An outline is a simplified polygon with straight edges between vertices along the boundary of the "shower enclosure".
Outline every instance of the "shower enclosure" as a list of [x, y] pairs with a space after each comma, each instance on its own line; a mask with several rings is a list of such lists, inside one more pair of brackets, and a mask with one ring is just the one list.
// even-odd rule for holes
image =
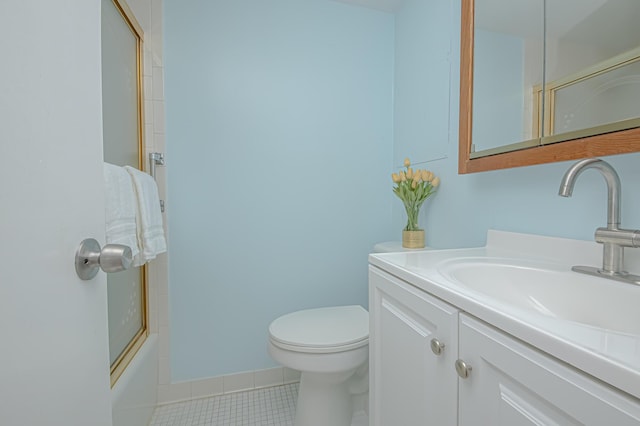
[[[111, 0], [102, 0], [102, 54], [103, 98], [103, 139], [104, 161], [121, 166], [127, 165], [143, 169], [144, 148], [143, 143], [143, 126], [142, 71], [141, 50], [143, 33], [137, 21], [124, 2]], [[109, 343], [111, 368], [111, 381], [113, 385], [144, 341], [147, 335], [146, 294], [146, 265], [108, 276]]]
[[[158, 343], [157, 334], [149, 334], [148, 319], [148, 270], [147, 265], [108, 275], [108, 301], [109, 349], [111, 372], [113, 426], [148, 425], [157, 401], [158, 381]], [[145, 165], [144, 127], [145, 123], [144, 105], [142, 48], [144, 43], [143, 30], [125, 0], [102, 0], [103, 141], [104, 161], [121, 166], [129, 165], [143, 170]], [[151, 7], [151, 0], [138, 0], [135, 4], [142, 9]]]

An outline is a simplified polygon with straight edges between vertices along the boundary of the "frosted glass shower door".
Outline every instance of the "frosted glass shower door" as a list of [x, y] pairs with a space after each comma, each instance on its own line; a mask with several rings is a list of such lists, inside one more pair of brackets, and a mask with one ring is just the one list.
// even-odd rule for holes
[[[102, 0], [102, 69], [104, 161], [121, 166], [129, 165], [141, 169], [144, 150], [142, 144], [142, 125], [141, 50], [142, 33], [133, 16], [127, 8], [116, 0]], [[146, 337], [146, 272], [144, 266], [108, 275], [108, 304], [109, 344], [112, 379], [112, 385], [117, 379]]]

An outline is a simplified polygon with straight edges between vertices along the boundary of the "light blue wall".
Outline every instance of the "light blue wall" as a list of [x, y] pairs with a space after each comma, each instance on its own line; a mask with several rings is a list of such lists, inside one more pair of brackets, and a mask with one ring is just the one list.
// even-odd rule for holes
[[441, 22], [430, 19], [432, 15], [448, 14], [447, 4], [421, 0], [406, 0], [403, 7], [396, 14], [396, 21], [401, 24], [395, 26], [395, 62], [394, 95], [394, 165], [397, 169], [402, 167], [404, 159], [408, 157], [414, 164], [445, 157], [447, 153], [448, 127], [439, 126], [434, 127], [433, 123], [448, 123], [449, 111], [433, 99], [448, 99], [450, 87], [449, 81], [450, 75], [449, 47], [445, 44], [451, 39], [449, 21]]
[[171, 355], [172, 381], [182, 381], [275, 366], [266, 351], [267, 329], [270, 321], [286, 312], [312, 307], [342, 304], [367, 304], [367, 255], [375, 242], [392, 239], [390, 174], [392, 166], [393, 15], [325, 0], [165, 0], [165, 58], [168, 182]]
[[[165, 0], [165, 43], [169, 206], [171, 359], [174, 382], [274, 366], [265, 350], [268, 322], [283, 313], [314, 306], [353, 303], [366, 304], [366, 256], [374, 242], [398, 238], [406, 220], [401, 203], [391, 195], [389, 173], [405, 156], [442, 176], [440, 191], [424, 205], [420, 222], [427, 230], [428, 245], [441, 248], [483, 245], [489, 228], [591, 240], [596, 227], [605, 225], [605, 183], [593, 170], [581, 175], [571, 199], [556, 196], [560, 179], [570, 162], [458, 176], [458, 129], [460, 0], [409, 0], [395, 18], [391, 15], [326, 0]], [[623, 226], [640, 228], [640, 199], [632, 196], [640, 185], [640, 154], [607, 158], [619, 171], [623, 184]]]
[[[595, 171], [587, 171], [578, 178], [572, 199], [557, 196], [560, 179], [572, 161], [466, 175], [457, 175], [458, 160], [459, 56], [460, 0], [432, 0], [422, 17], [424, 25], [440, 28], [442, 35], [434, 51], [425, 51], [418, 48], [415, 53], [439, 57], [451, 47], [451, 92], [446, 95], [440, 93], [439, 73], [415, 76], [415, 82], [402, 82], [408, 85], [433, 87], [429, 101], [433, 107], [449, 110], [449, 121], [443, 121], [439, 116], [427, 118], [427, 125], [436, 134], [448, 133], [447, 158], [429, 162], [428, 167], [443, 177], [440, 189], [421, 213], [420, 223], [425, 225], [429, 245], [441, 248], [484, 245], [487, 230], [491, 228], [519, 232], [592, 240], [595, 228], [606, 225], [606, 186], [601, 176]], [[627, 228], [640, 228], [640, 197], [634, 197], [640, 186], [640, 153], [604, 158], [617, 169], [622, 181], [622, 225]], [[394, 204], [394, 225], [398, 230], [404, 225], [400, 202]], [[434, 141], [430, 139], [425, 142], [416, 160], [429, 159]], [[408, 66], [396, 58], [396, 75], [400, 75], [403, 67]], [[403, 26], [412, 24], [397, 18], [396, 23], [397, 31], [401, 31]], [[396, 119], [395, 127], [403, 124]], [[416, 132], [416, 138], [423, 136]]]

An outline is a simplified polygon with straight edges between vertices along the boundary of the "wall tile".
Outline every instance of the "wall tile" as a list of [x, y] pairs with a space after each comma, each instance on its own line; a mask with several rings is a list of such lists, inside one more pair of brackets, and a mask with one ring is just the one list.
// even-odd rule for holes
[[165, 152], [166, 148], [165, 141], [165, 134], [162, 132], [155, 132], [153, 136], [154, 138], [154, 146], [157, 152]]
[[145, 101], [146, 100], [153, 100], [153, 79], [151, 76], [145, 75], [143, 78], [143, 88], [144, 92], [143, 92]]
[[158, 385], [158, 402], [159, 404], [178, 401], [183, 401], [191, 399], [191, 382], [183, 382], [181, 383], [175, 383], [168, 385]]
[[223, 381], [224, 381], [222, 377], [214, 377], [216, 378], [205, 379], [191, 382], [192, 394], [191, 393], [192, 398], [199, 398], [214, 395], [219, 395], [223, 393]]
[[281, 367], [260, 370], [185, 382], [170, 383], [170, 359], [161, 355], [159, 359], [158, 368], [159, 379], [158, 400], [159, 404], [218, 395], [269, 387], [299, 382], [293, 379], [298, 374], [292, 370], [288, 373], [288, 382], [284, 380], [285, 369]]
[[[148, 153], [155, 151], [153, 144], [154, 144], [153, 135], [154, 135], [153, 130], [153, 124], [154, 123], [150, 122], [145, 124], [144, 133], [145, 131], [145, 145], [146, 155], [144, 160], [145, 164], [145, 168], [149, 166], [148, 157]], [[152, 102], [150, 107], [152, 108]], [[148, 113], [145, 111], [145, 115]]]
[[299, 382], [300, 380], [301, 375], [300, 371], [284, 367], [284, 384]]
[[224, 393], [234, 392], [238, 391], [249, 390], [254, 388], [254, 372], [246, 372], [244, 373], [240, 373], [229, 375], [223, 376], [223, 387]]
[[284, 384], [284, 369], [281, 367], [277, 367], [269, 369], [262, 370], [258, 370], [254, 372], [254, 384], [255, 388], [268, 387], [273, 386], [280, 385]]
[[153, 124], [154, 122], [154, 106], [153, 101], [149, 100], [145, 100], [144, 103], [144, 123], [147, 124]]
[[164, 325], [159, 327], [159, 339], [158, 337], [159, 345], [159, 353], [161, 357], [170, 357], [170, 348], [169, 344], [170, 340], [170, 330], [168, 326]]
[[163, 21], [162, 17], [163, 9], [163, 4], [162, 0], [151, 0], [151, 7], [152, 21], [150, 37], [154, 46], [158, 46], [154, 50], [153, 62], [155, 66], [163, 66]]
[[164, 101], [158, 100], [153, 100], [153, 125], [155, 133], [165, 133], [165, 120]]
[[[148, 325], [150, 333], [159, 333], [158, 308], [158, 291], [156, 286], [150, 284], [148, 290]], [[149, 283], [153, 282], [150, 276]]]
[[164, 77], [163, 68], [158, 66], [153, 66], [153, 75], [152, 79], [153, 87], [153, 100], [164, 100]]
[[167, 357], [161, 355], [158, 359], [158, 385], [169, 385], [171, 382], [170, 359]]
[[143, 51], [143, 75], [151, 77], [152, 75], [153, 62], [152, 60], [153, 54], [150, 48], [149, 42], [145, 42], [145, 47]]
[[169, 302], [168, 294], [158, 294], [158, 303], [159, 325], [160, 327], [169, 326], [169, 310], [168, 306]]
[[[167, 254], [165, 253], [157, 257], [155, 261], [159, 270], [157, 281], [158, 295], [168, 296], [168, 281], [166, 272], [167, 270]], [[166, 191], [165, 186], [166, 185], [162, 185], [161, 192]], [[167, 310], [168, 306], [163, 305], [165, 310]], [[166, 219], [164, 224], [166, 230]]]

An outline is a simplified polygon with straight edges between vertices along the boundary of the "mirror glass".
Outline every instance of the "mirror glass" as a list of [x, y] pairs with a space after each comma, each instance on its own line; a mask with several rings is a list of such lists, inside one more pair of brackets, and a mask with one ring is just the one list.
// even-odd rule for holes
[[460, 172], [465, 173], [597, 156], [640, 151], [640, 24], [640, 0], [462, 0], [460, 114]]
[[[640, 116], [640, 30], [640, 0], [564, 0], [546, 2], [546, 53], [545, 72], [546, 78], [545, 134], [551, 137], [549, 142], [608, 131], [636, 127]], [[600, 129], [610, 124], [614, 127]]]
[[528, 145], [538, 145], [540, 123], [533, 121], [537, 117], [533, 110], [537, 107], [539, 91], [543, 84], [544, 68], [544, 3], [540, 0], [476, 0], [475, 7], [473, 80], [473, 113], [472, 133], [474, 154], [488, 155], [493, 149], [529, 141]]

